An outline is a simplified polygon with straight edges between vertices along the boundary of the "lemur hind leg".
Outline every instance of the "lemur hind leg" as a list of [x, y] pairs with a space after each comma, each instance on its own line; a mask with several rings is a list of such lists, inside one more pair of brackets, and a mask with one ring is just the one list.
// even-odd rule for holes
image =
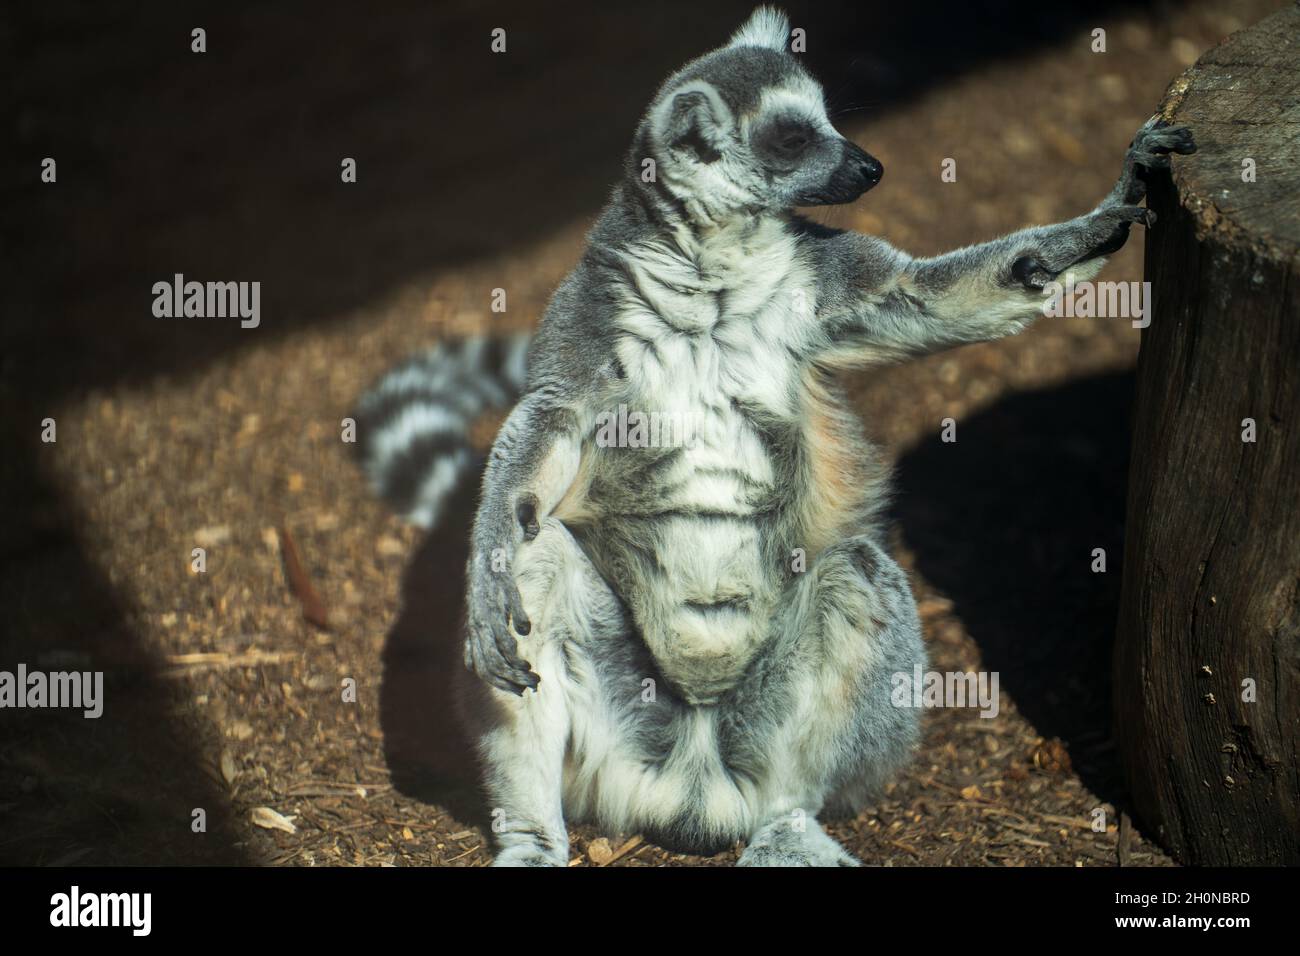
[[927, 662], [915, 604], [904, 572], [869, 536], [851, 539], [822, 553], [791, 586], [773, 646], [755, 667], [753, 678], [731, 696], [721, 721], [724, 751], [739, 779], [752, 781], [752, 801], [762, 809], [739, 866], [856, 865], [857, 861], [824, 832], [816, 817], [830, 804], [858, 807], [906, 761], [919, 736], [916, 710], [892, 706], [891, 676]]
[[516, 553], [513, 571], [532, 628], [519, 642], [519, 654], [528, 660], [541, 681], [536, 689], [517, 695], [493, 687], [466, 673], [464, 714], [478, 747], [498, 850], [495, 866], [567, 866], [568, 836], [562, 804], [566, 752], [573, 730], [575, 710], [591, 709], [586, 699], [595, 683], [586, 649], [593, 644], [616, 642], [627, 631], [623, 607], [560, 521], [547, 518], [534, 539], [523, 544]]

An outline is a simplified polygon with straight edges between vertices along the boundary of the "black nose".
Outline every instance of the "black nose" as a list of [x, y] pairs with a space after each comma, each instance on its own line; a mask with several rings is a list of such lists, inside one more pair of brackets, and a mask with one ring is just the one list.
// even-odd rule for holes
[[883, 174], [883, 167], [877, 159], [850, 141], [845, 140], [844, 168], [857, 174], [862, 192], [875, 186], [880, 180]]
[[873, 157], [866, 155], [862, 161], [859, 168], [859, 173], [868, 186], [868, 187], [876, 185], [881, 179], [883, 175], [883, 167], [879, 161]]

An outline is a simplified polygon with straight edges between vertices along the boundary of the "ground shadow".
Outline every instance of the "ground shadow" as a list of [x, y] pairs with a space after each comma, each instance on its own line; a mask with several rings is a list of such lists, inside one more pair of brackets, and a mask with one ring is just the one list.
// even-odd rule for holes
[[455, 679], [464, 668], [461, 656], [466, 563], [470, 527], [478, 494], [477, 482], [467, 482], [448, 505], [444, 522], [425, 539], [404, 574], [401, 611], [386, 640], [382, 656], [383, 670], [380, 692], [380, 719], [386, 760], [396, 789], [407, 796], [446, 807], [462, 821], [477, 824], [487, 823], [485, 805], [478, 787], [478, 765], [456, 713]]
[[[102, 714], [88, 719], [83, 709], [3, 709], [0, 721], [0, 865], [112, 865], [247, 864], [252, 861], [230, 816], [230, 799], [215, 763], [202, 763], [195, 740], [203, 722], [185, 717], [192, 704], [181, 683], [161, 675], [157, 659], [142, 647], [111, 582], [87, 559], [77, 529], [61, 515], [46, 478], [26, 471], [35, 456], [11, 455], [2, 467], [6, 490], [28, 489], [29, 510], [2, 525], [0, 669], [14, 674], [21, 663], [31, 672], [103, 672]], [[4, 448], [21, 447], [19, 438], [0, 428]], [[204, 810], [206, 826], [200, 833], [192, 828], [194, 810]]]
[[[1133, 375], [1121, 373], [1091, 378], [1048, 390], [1017, 394], [956, 423], [957, 442], [945, 443], [937, 435], [907, 453], [899, 463], [897, 513], [904, 540], [916, 554], [917, 571], [954, 601], [954, 610], [981, 649], [984, 668], [999, 672], [1001, 688], [1043, 736], [1062, 738], [1085, 785], [1106, 800], [1122, 799], [1123, 788], [1111, 743], [1111, 659], [1119, 595]], [[1096, 548], [1105, 550], [1106, 573], [1091, 571]]]

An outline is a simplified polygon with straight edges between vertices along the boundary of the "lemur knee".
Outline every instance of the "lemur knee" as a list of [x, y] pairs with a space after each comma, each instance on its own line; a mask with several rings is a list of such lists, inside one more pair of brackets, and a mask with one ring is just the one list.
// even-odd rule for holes
[[848, 551], [848, 556], [855, 566], [869, 583], [874, 583], [881, 577], [883, 570], [883, 562], [888, 560], [880, 549], [873, 542], [865, 540], [859, 540], [850, 545]]
[[875, 541], [865, 538], [856, 538], [839, 545], [825, 556], [825, 570], [822, 583], [823, 589], [859, 591], [870, 596], [876, 596], [908, 590], [906, 575], [893, 559], [889, 557]]

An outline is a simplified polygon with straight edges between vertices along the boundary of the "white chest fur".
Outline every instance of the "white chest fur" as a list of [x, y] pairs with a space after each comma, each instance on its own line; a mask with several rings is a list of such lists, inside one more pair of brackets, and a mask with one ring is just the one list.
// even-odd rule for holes
[[763, 220], [757, 224], [723, 230], [701, 239], [685, 235], [637, 245], [625, 257], [628, 280], [622, 287], [622, 306], [613, 321], [620, 334], [617, 353], [637, 397], [652, 407], [704, 413], [716, 405], [740, 401], [782, 416], [795, 413], [792, 389], [798, 372], [791, 357], [809, 337], [816, 303], [811, 273], [799, 258], [796, 242], [776, 220]]
[[767, 567], [766, 524], [758, 506], [773, 490], [776, 479], [771, 453], [755, 423], [757, 417], [788, 421], [800, 414], [800, 370], [794, 356], [809, 333], [815, 304], [810, 274], [799, 260], [794, 240], [774, 221], [734, 234], [720, 233], [694, 245], [664, 241], [639, 247], [628, 258], [628, 279], [615, 325], [620, 334], [616, 350], [627, 377], [628, 407], [688, 425], [690, 440], [655, 477], [654, 500], [638, 499], [641, 510], [656, 515], [652, 542], [660, 572], [645, 581], [622, 582], [635, 618], [666, 676], [693, 702], [708, 702], [734, 683], [767, 635], [775, 594], [776, 568]]

